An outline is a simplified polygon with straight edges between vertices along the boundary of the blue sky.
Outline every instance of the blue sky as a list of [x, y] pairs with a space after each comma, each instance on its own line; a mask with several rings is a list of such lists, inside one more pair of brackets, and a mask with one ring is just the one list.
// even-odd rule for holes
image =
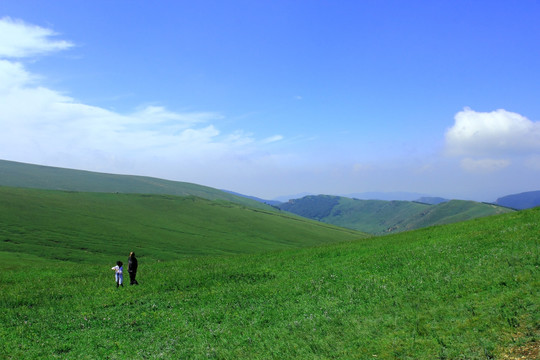
[[2, 0], [0, 10], [0, 159], [113, 173], [145, 175], [195, 183], [266, 198], [299, 193], [332, 194], [405, 191], [445, 197], [489, 201], [508, 194], [540, 189], [540, 3], [536, 1], [203, 1], [52, 1]]

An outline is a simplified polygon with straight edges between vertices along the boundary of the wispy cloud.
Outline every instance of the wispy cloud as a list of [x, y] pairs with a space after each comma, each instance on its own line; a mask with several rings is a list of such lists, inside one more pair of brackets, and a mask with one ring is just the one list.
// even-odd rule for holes
[[276, 135], [272, 136], [262, 140], [262, 143], [271, 143], [283, 140], [285, 138], [281, 135]]
[[71, 97], [41, 85], [38, 75], [30, 73], [23, 64], [12, 60], [45, 54], [70, 48], [73, 44], [67, 41], [53, 40], [54, 31], [3, 17], [0, 21], [0, 109], [0, 158], [103, 171], [119, 171], [141, 173], [133, 168], [134, 164], [151, 172], [161, 166], [161, 173], [157, 172], [156, 176], [172, 173], [172, 169], [185, 169], [186, 163], [192, 166], [186, 173], [188, 178], [203, 167], [211, 167], [224, 158], [234, 159], [239, 154], [250, 157], [252, 135], [239, 130], [224, 135], [214, 123], [224, 118], [221, 114], [214, 112], [176, 112], [154, 105], [142, 107], [130, 113], [124, 114], [79, 102]]
[[64, 40], [54, 40], [50, 38], [58, 34], [49, 29], [25, 23], [19, 20], [14, 20], [9, 17], [4, 17], [0, 19], [0, 34], [2, 34], [0, 42], [0, 57], [7, 58], [20, 58], [52, 52], [69, 48], [74, 44]]

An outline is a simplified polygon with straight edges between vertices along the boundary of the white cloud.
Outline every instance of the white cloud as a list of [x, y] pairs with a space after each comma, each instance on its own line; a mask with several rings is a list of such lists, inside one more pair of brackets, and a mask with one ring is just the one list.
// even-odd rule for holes
[[270, 143], [280, 141], [284, 139], [285, 138], [281, 135], [276, 135], [269, 137], [263, 140], [262, 139], [262, 143]]
[[33, 25], [27, 24], [19, 20], [14, 20], [9, 17], [4, 17], [0, 19], [0, 34], [3, 34], [0, 38], [0, 57], [5, 58], [20, 58], [52, 52], [69, 48], [74, 45], [68, 41], [58, 40], [51, 40], [50, 38], [57, 34], [49, 29]]
[[177, 130], [184, 129], [191, 126], [213, 120], [220, 119], [223, 117], [219, 114], [210, 112], [186, 113], [177, 113], [169, 111], [161, 106], [155, 106], [151, 105], [141, 109], [130, 116], [133, 125], [138, 122], [148, 124], [167, 124], [171, 125], [171, 129], [176, 128]]
[[487, 157], [514, 154], [524, 154], [540, 151], [540, 122], [534, 122], [519, 114], [500, 109], [492, 112], [477, 112], [468, 108], [455, 115], [455, 123], [446, 133], [446, 149], [448, 154], [454, 156]]
[[30, 83], [34, 80], [33, 76], [25, 70], [22, 64], [5, 60], [0, 59], [0, 94], [8, 91], [15, 87], [19, 87]]
[[12, 160], [101, 171], [139, 173], [157, 176], [177, 176], [180, 171], [186, 181], [196, 181], [196, 173], [227, 166], [223, 160], [257, 155], [250, 146], [254, 141], [251, 135], [239, 130], [225, 135], [211, 122], [220, 121], [224, 116], [213, 112], [174, 112], [160, 106], [150, 105], [127, 114], [123, 114], [78, 102], [71, 97], [40, 85], [38, 76], [27, 71], [22, 63], [9, 60], [12, 58], [22, 58], [68, 48], [73, 45], [65, 41], [53, 41], [49, 39], [55, 33], [51, 30], [26, 24], [3, 17], [0, 21], [0, 110], [0, 158]]

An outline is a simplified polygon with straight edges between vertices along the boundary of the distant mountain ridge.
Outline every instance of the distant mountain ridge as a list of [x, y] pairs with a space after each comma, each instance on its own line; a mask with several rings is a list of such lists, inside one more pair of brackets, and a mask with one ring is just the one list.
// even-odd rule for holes
[[495, 205], [462, 200], [452, 200], [433, 205], [418, 202], [408, 201], [363, 200], [327, 195], [316, 195], [288, 201], [280, 205], [280, 209], [305, 217], [327, 223], [374, 234], [380, 234], [391, 233], [415, 229], [435, 225], [439, 225], [463, 221], [475, 218], [510, 212], [514, 210]]
[[497, 205], [504, 206], [520, 210], [531, 208], [535, 207], [540, 206], [540, 191], [531, 191], [517, 194], [508, 195], [497, 199], [496, 202]]
[[402, 201], [414, 201], [419, 198], [428, 197], [428, 195], [423, 194], [419, 193], [403, 192], [364, 192], [362, 193], [339, 194], [339, 196], [363, 200], [376, 200], [395, 201], [393, 200]]

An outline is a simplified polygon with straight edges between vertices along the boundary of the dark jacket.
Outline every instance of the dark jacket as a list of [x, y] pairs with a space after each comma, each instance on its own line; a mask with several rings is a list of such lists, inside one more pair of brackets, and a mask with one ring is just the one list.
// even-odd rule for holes
[[133, 256], [128, 258], [128, 272], [131, 273], [136, 273], [137, 271], [138, 264], [137, 259]]

